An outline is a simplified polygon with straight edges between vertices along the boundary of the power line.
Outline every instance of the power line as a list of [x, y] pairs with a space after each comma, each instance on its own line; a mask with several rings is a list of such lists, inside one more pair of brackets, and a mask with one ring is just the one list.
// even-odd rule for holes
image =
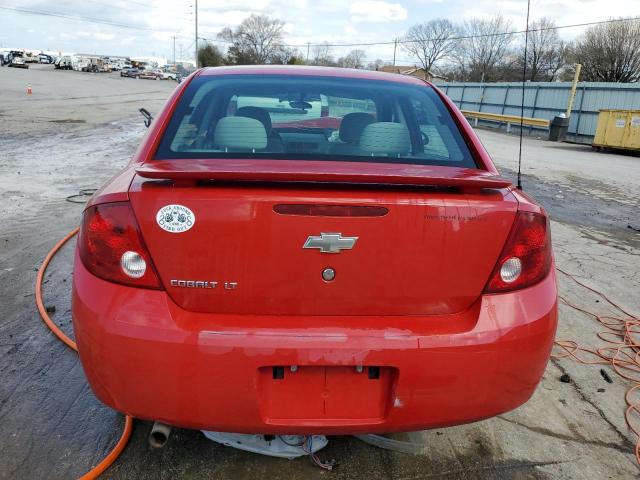
[[[138, 5], [150, 8], [154, 8], [158, 6], [156, 5], [142, 2], [133, 0], [126, 0], [125, 3], [129, 3]], [[100, 3], [104, 6], [104, 2], [97, 2]]]
[[23, 8], [4, 5], [0, 5], [0, 9], [36, 15], [61, 18], [78, 21], [85, 21], [112, 26], [120, 28], [132, 29], [145, 31], [158, 32], [166, 32], [170, 30], [160, 30], [142, 26], [122, 23], [97, 18], [78, 15], [74, 15]]
[[215, 42], [228, 44], [232, 44], [234, 42], [233, 41], [217, 38], [213, 38], [203, 37], [199, 35], [198, 38], [198, 39], [203, 40], [209, 42]]
[[[157, 8], [157, 5], [150, 4], [132, 0], [121, 0], [121, 3], [138, 5], [144, 7], [154, 9], [152, 8]], [[104, 1], [100, 0], [83, 0], [83, 1], [96, 4], [104, 7]], [[172, 9], [176, 12], [184, 13], [185, 12], [172, 5], [168, 5], [162, 8], [167, 8]], [[117, 9], [120, 10], [127, 10], [131, 11], [131, 9], [129, 8], [118, 6]], [[185, 16], [178, 16], [177, 18], [184, 20], [190, 20], [190, 18]], [[176, 15], [172, 13], [172, 17], [175, 17]]]
[[[610, 23], [632, 21], [639, 21], [640, 17], [633, 17], [631, 18], [611, 19], [607, 20], [549, 27], [533, 29], [528, 29], [528, 33], [581, 27]], [[396, 39], [390, 41], [358, 43], [337, 43], [333, 44], [329, 43], [281, 44], [276, 46], [287, 47], [296, 47], [300, 48], [308, 45], [313, 46], [340, 47], [373, 46], [386, 45], [395, 45]], [[516, 31], [483, 34], [471, 35], [448, 37], [449, 40], [460, 40], [487, 37], [506, 36], [521, 34], [525, 34], [527, 30], [520, 30]], [[422, 40], [396, 40], [398, 44], [418, 43]]]
[[[98, 18], [79, 15], [73, 15], [4, 5], [0, 5], [0, 9], [22, 13], [61, 18], [78, 21], [85, 21], [123, 28], [154, 32], [170, 32], [171, 30], [162, 29], [162, 30], [136, 25], [121, 23]], [[388, 41], [353, 43], [313, 43], [309, 42], [302, 44], [275, 44], [273, 45], [279, 47], [302, 48], [321, 46], [326, 47], [352, 47], [379, 46], [399, 44], [417, 43], [421, 40], [394, 40]], [[629, 18], [612, 19], [593, 22], [589, 22], [533, 29], [529, 29], [529, 33], [589, 26], [611, 23], [630, 21], [639, 21], [640, 17], [633, 17]], [[522, 34], [526, 33], [526, 29], [514, 31], [493, 33], [472, 35], [466, 35], [449, 37], [449, 40], [461, 40], [488, 37], [507, 36]], [[202, 37], [197, 37], [206, 41], [224, 43], [228, 44], [233, 42], [227, 40]], [[142, 4], [139, 1], [134, 3]]]
[[[343, 47], [376, 46], [387, 46], [399, 44], [419, 43], [421, 40], [394, 40], [389, 41], [354, 43], [330, 43], [326, 42], [318, 43], [313, 43], [309, 42], [301, 44], [273, 44], [277, 47], [302, 48], [321, 46], [324, 47]], [[591, 22], [589, 22], [532, 29], [528, 29], [528, 33], [583, 27], [611, 23], [630, 21], [639, 21], [640, 17], [633, 17], [629, 18], [613, 19]], [[527, 33], [527, 29], [514, 31], [472, 35], [455, 36], [449, 37], [448, 40], [461, 40], [488, 37], [507, 36]], [[198, 37], [206, 41], [230, 44], [232, 41], [217, 38], [212, 38]]]

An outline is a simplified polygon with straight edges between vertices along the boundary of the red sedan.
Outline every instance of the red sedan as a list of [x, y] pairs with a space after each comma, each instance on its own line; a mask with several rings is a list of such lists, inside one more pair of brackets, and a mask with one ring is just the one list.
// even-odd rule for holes
[[432, 85], [411, 77], [345, 69], [271, 66], [201, 69], [181, 83], [154, 122], [130, 164], [96, 193], [84, 213], [76, 254], [73, 287], [74, 328], [82, 364], [95, 394], [107, 405], [133, 416], [183, 427], [230, 432], [276, 434], [345, 434], [418, 430], [481, 420], [518, 407], [531, 397], [547, 364], [557, 323], [557, 297], [548, 219], [543, 209], [501, 177], [470, 126], [451, 101]]

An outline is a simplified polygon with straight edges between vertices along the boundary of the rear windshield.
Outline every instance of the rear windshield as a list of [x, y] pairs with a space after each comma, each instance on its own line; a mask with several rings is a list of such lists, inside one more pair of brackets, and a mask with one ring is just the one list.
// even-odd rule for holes
[[472, 167], [476, 165], [463, 138], [446, 107], [433, 89], [427, 86], [411, 85], [390, 82], [343, 78], [273, 75], [198, 76], [187, 87], [165, 132], [156, 155], [157, 159], [210, 158], [247, 158], [356, 161]]

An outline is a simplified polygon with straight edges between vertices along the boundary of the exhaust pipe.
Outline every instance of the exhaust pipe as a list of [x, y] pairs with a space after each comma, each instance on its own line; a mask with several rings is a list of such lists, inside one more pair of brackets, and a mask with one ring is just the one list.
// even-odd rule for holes
[[154, 422], [148, 440], [151, 447], [156, 448], [163, 448], [167, 442], [172, 429], [172, 427], [168, 425], [158, 422]]

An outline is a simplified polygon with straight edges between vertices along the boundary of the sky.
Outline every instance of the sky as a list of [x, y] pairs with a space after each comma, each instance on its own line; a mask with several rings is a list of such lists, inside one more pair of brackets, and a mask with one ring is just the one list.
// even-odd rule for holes
[[[187, 59], [194, 56], [194, 0], [59, 0], [55, 2], [39, 0], [0, 0], [0, 47], [111, 55], [125, 55], [133, 57], [152, 56], [173, 59], [173, 46], [175, 37], [176, 57]], [[327, 41], [332, 43], [387, 42], [402, 36], [411, 25], [437, 18], [447, 18], [455, 22], [474, 17], [484, 18], [500, 14], [513, 23], [514, 30], [523, 30], [526, 23], [526, 0], [238, 0], [198, 0], [199, 37], [214, 38], [223, 27], [234, 27], [251, 14], [264, 14], [285, 21], [284, 37], [287, 44], [319, 43]], [[558, 26], [599, 21], [614, 17], [640, 16], [640, 0], [531, 0], [531, 21], [545, 16], [554, 19]], [[377, 59], [392, 61], [393, 45], [364, 47], [368, 62]], [[581, 34], [585, 28], [569, 28], [558, 31], [563, 39], [571, 40]], [[83, 20], [74, 20], [57, 16], [30, 14], [10, 9], [16, 8], [67, 16], [82, 16]], [[397, 64], [415, 64], [414, 60], [399, 47], [397, 51]], [[332, 54], [337, 57], [344, 55], [352, 48], [334, 48]], [[300, 47], [301, 52], [306, 56], [306, 47]]]

